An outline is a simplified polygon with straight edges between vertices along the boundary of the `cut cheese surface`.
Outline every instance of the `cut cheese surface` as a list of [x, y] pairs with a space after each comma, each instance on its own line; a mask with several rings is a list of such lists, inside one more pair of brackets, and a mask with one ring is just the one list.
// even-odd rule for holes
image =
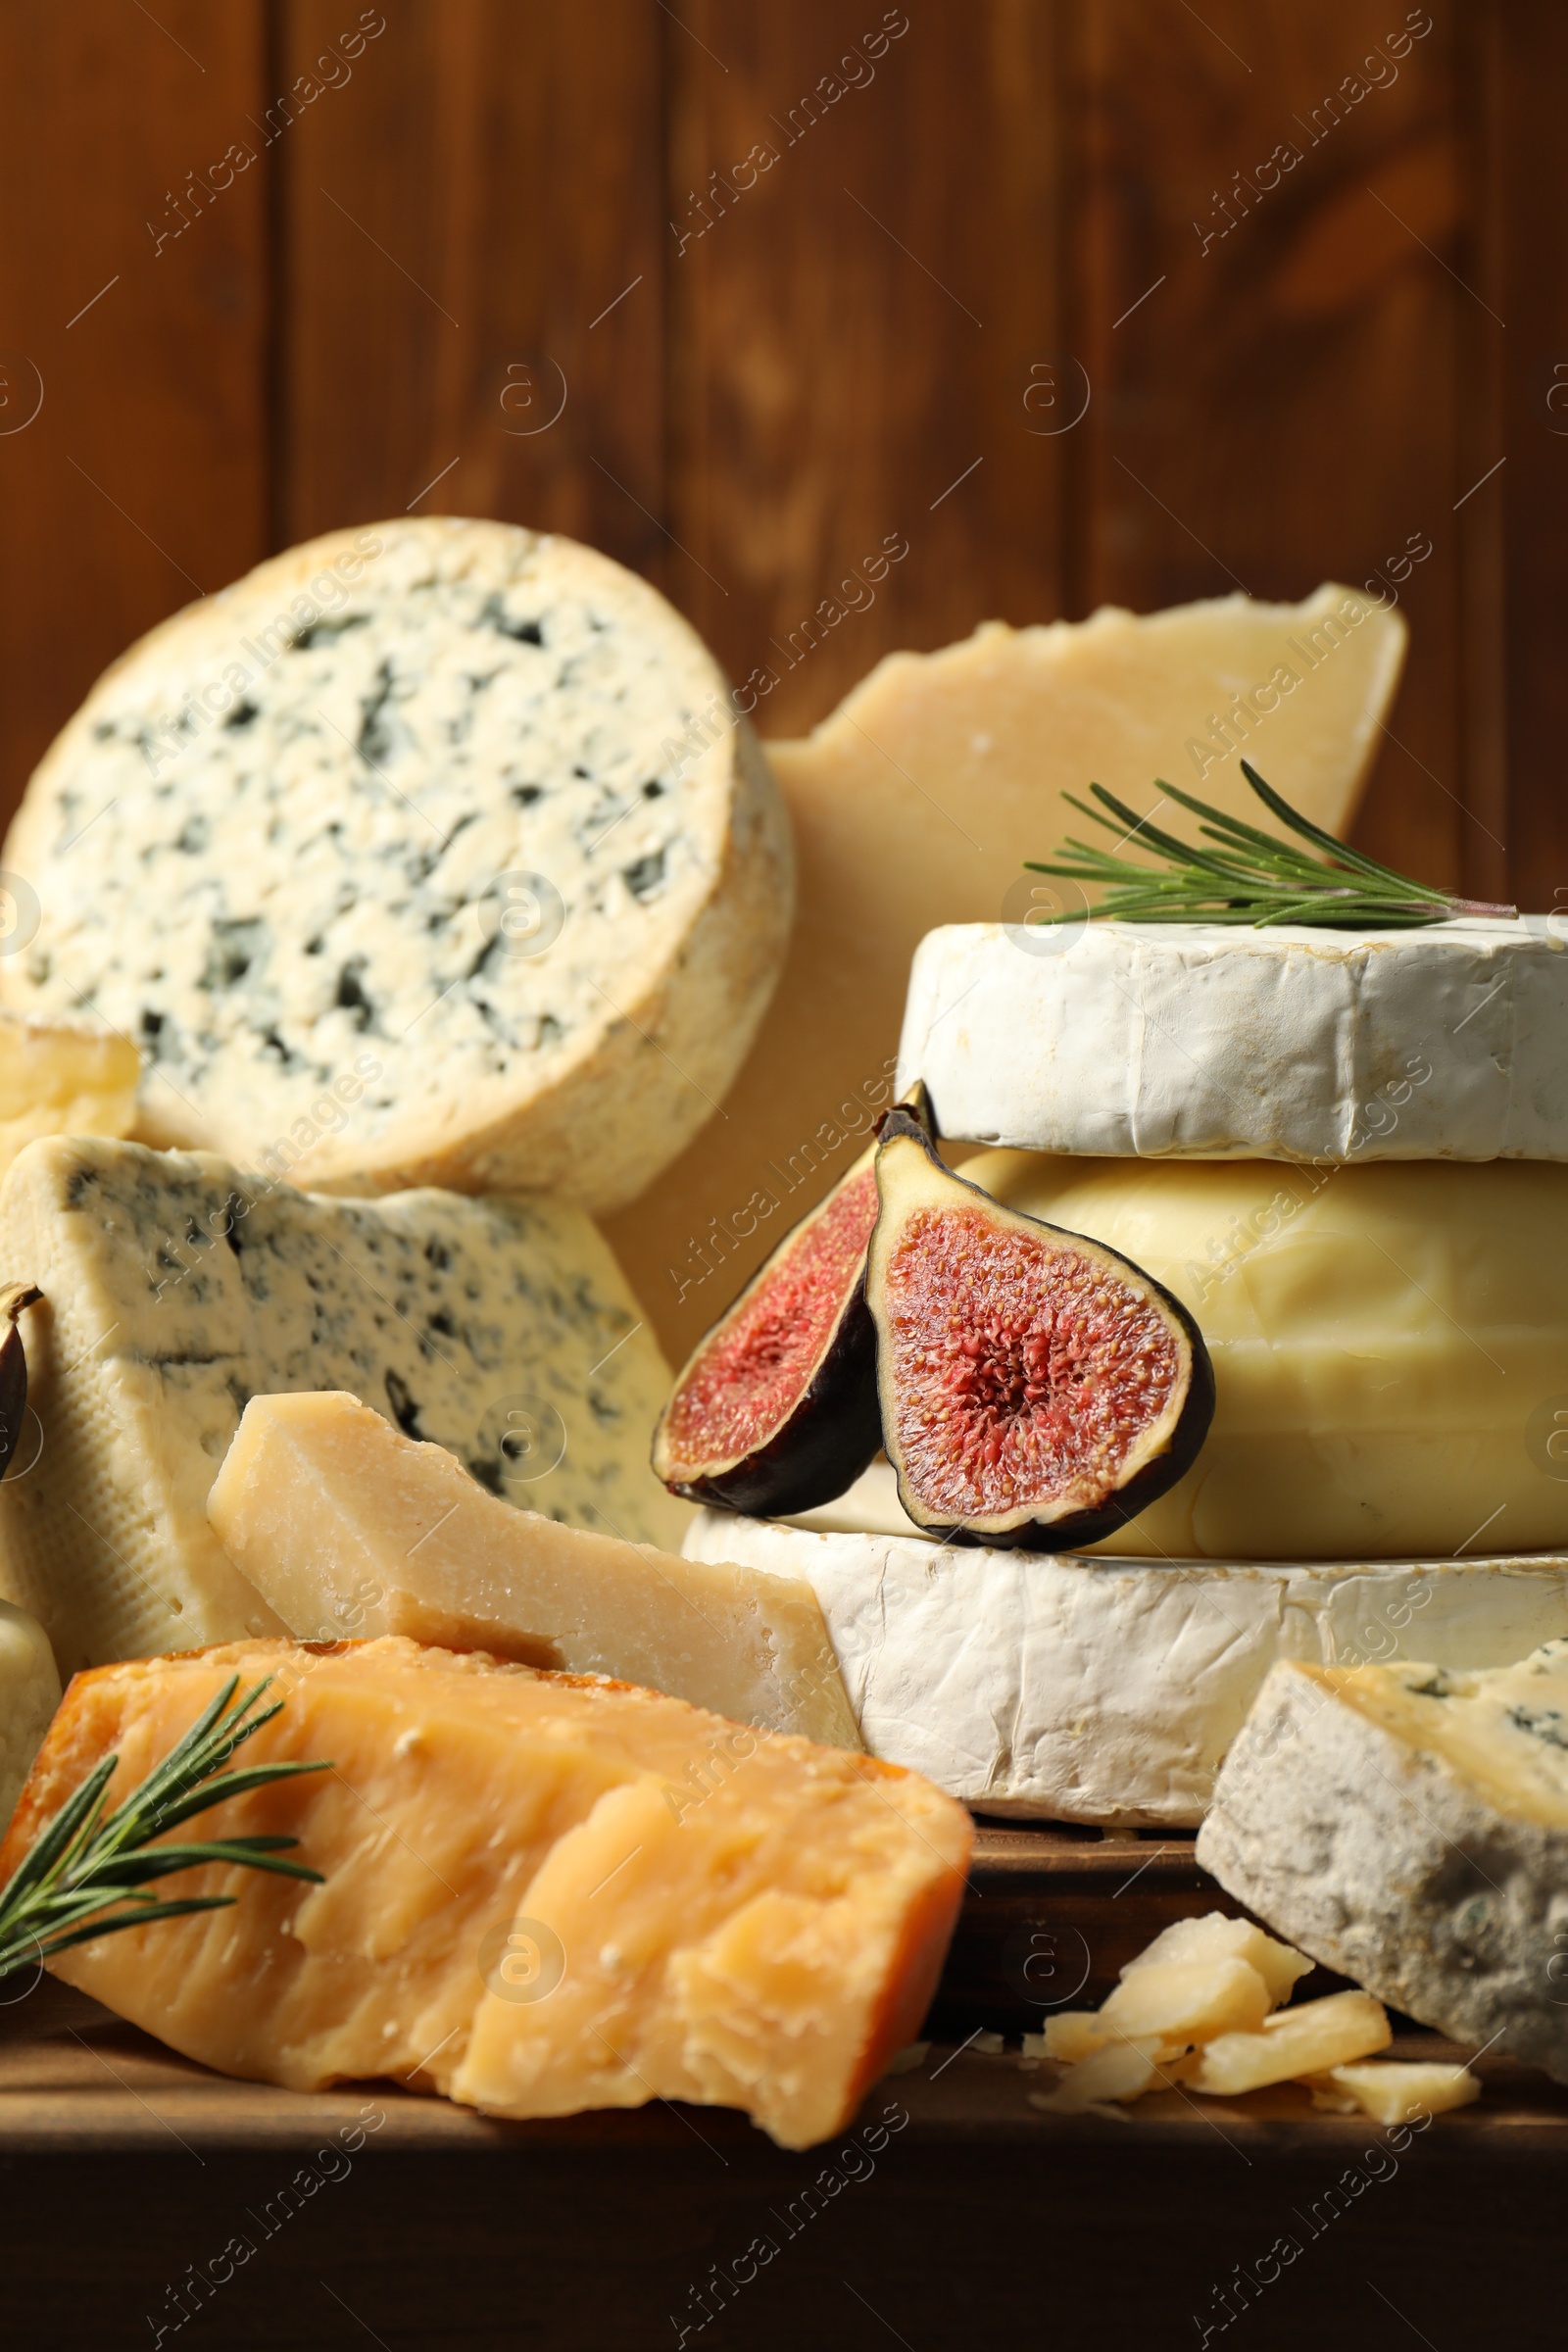
[[1468, 2066], [1442, 2062], [1376, 2061], [1336, 2066], [1310, 2082], [1313, 2106], [1329, 2113], [1365, 2113], [1386, 2126], [1397, 2126], [1472, 2103], [1481, 2096], [1481, 2082]]
[[1330, 1663], [1414, 1655], [1463, 1666], [1500, 1666], [1542, 1642], [1568, 1636], [1568, 1556], [1318, 1564], [1132, 1560], [937, 1545], [913, 1537], [828, 1535], [709, 1511], [696, 1517], [684, 1544], [688, 1556], [739, 1562], [807, 1580], [817, 1595], [860, 1733], [871, 1752], [914, 1769], [984, 1813], [1134, 1826], [1194, 1826], [1203, 1818], [1220, 1765], [1276, 1658]]
[[1052, 1152], [1136, 1156], [1340, 1161], [1568, 1159], [1568, 954], [1555, 917], [1465, 921], [1402, 931], [1362, 932], [1090, 921], [1035, 930], [995, 922], [948, 925], [923, 940], [914, 958], [900, 1050], [898, 1085], [924, 1078], [944, 1136]]
[[234, 1892], [235, 1906], [88, 1942], [50, 1963], [55, 1972], [173, 2047], [223, 2072], [308, 2090], [344, 2079], [389, 2076], [508, 2117], [551, 2116], [663, 2097], [742, 2107], [786, 2146], [805, 2146], [842, 2128], [894, 2052], [912, 2037], [930, 2001], [961, 1893], [972, 1835], [962, 1809], [915, 1778], [845, 1751], [744, 1729], [661, 1694], [383, 1640], [313, 1650], [270, 1642], [104, 1668], [73, 1685], [0, 1856], [3, 1875], [99, 1756], [118, 1749], [117, 1792], [136, 1786], [229, 1678], [274, 1675], [285, 1707], [246, 1749], [247, 1761], [332, 1757], [334, 1769], [251, 1791], [201, 1817], [205, 1836], [283, 1832], [325, 1880], [318, 1887], [214, 1865], [180, 1878], [181, 1891]]
[[1563, 1993], [1568, 1919], [1568, 1641], [1556, 1640], [1514, 1664], [1469, 1673], [1428, 1661], [1336, 1669], [1282, 1662], [1273, 1668], [1222, 1771], [1197, 1855], [1231, 1893], [1298, 1946], [1423, 2023], [1476, 2047], [1491, 2043], [1568, 2082], [1568, 2010]]
[[0, 1600], [0, 1831], [9, 1819], [61, 1696], [61, 1685], [48, 1640], [35, 1618]]
[[456, 1648], [476, 1647], [538, 1666], [612, 1676], [658, 1690], [736, 1720], [852, 1748], [861, 1745], [814, 1594], [806, 1583], [739, 1566], [699, 1563], [514, 1508], [481, 1489], [451, 1451], [405, 1438], [353, 1396], [330, 1392], [256, 1396], [249, 1403], [208, 1499], [208, 1516], [228, 1556], [297, 1638], [329, 1641], [393, 1634]]
[[724, 1111], [610, 1235], [673, 1361], [681, 1361], [790, 1222], [825, 1194], [864, 1147], [875, 1112], [889, 1102], [911, 956], [938, 924], [1021, 921], [1044, 878], [1023, 873], [1023, 859], [1049, 858], [1064, 830], [1080, 829], [1058, 796], [1100, 780], [1143, 812], [1154, 807], [1162, 775], [1251, 820], [1257, 806], [1238, 766], [1246, 754], [1296, 807], [1335, 833], [1348, 827], [1398, 677], [1405, 632], [1398, 615], [1329, 584], [1299, 606], [1257, 604], [1238, 595], [1140, 617], [1108, 609], [1084, 621], [1015, 629], [992, 622], [964, 641], [930, 654], [886, 659], [807, 740], [766, 746], [795, 827], [800, 910], [780, 988]]
[[123, 1136], [135, 1117], [140, 1056], [132, 1042], [98, 1022], [0, 1009], [0, 1174], [27, 1143], [40, 1136], [69, 1133]]
[[40, 902], [38, 931], [0, 970], [5, 1001], [37, 1011], [96, 1011], [146, 1049], [142, 1139], [217, 1151], [318, 1189], [360, 1195], [432, 1184], [469, 1191], [562, 1192], [599, 1208], [632, 1200], [708, 1119], [746, 1053], [778, 972], [792, 913], [791, 844], [778, 792], [714, 661], [655, 589], [589, 548], [498, 522], [406, 517], [294, 548], [164, 622], [108, 670], [34, 773], [4, 854]]
[[1116, 1552], [1154, 1557], [1388, 1559], [1568, 1548], [1568, 1461], [1559, 1460], [1568, 1408], [1568, 1167], [1517, 1161], [1331, 1167], [1085, 1159], [995, 1152], [965, 1162], [964, 1174], [1009, 1206], [1115, 1247], [1172, 1290], [1195, 1314], [1213, 1361], [1217, 1394], [1213, 1425], [1193, 1469], [1113, 1540]]
[[1568, 1641], [1546, 1644], [1518, 1663], [1486, 1672], [1466, 1672], [1417, 1663], [1319, 1671], [1318, 1687], [1324, 1694], [1415, 1750], [1440, 1762], [1500, 1813], [1547, 1827], [1568, 1830]]
[[44, 1298], [21, 1318], [39, 1449], [0, 1484], [0, 1593], [40, 1616], [64, 1670], [283, 1627], [228, 1559], [207, 1520], [207, 1494], [252, 1395], [326, 1386], [350, 1390], [411, 1434], [445, 1445], [503, 1499], [636, 1541], [674, 1542], [688, 1514], [653, 1479], [646, 1447], [669, 1376], [608, 1248], [581, 1209], [555, 1200], [469, 1199], [430, 1189], [365, 1203], [306, 1195], [205, 1154], [161, 1153], [123, 1142], [58, 1138], [29, 1146], [0, 1191], [0, 1262], [25, 1270]]
[[1393, 2033], [1381, 2002], [1362, 1989], [1351, 1989], [1281, 2010], [1266, 2020], [1261, 2032], [1227, 2032], [1206, 2042], [1188, 2081], [1192, 2089], [1202, 2095], [1233, 2096], [1365, 2058], [1390, 2044]]
[[1255, 1923], [1214, 1912], [1200, 1917], [1179, 1919], [1160, 1932], [1149, 1945], [1120, 1971], [1122, 1981], [1148, 1965], [1238, 1959], [1245, 1961], [1264, 1982], [1272, 2006], [1288, 2001], [1297, 1983], [1310, 1971], [1311, 1962], [1298, 1952], [1264, 1935]]

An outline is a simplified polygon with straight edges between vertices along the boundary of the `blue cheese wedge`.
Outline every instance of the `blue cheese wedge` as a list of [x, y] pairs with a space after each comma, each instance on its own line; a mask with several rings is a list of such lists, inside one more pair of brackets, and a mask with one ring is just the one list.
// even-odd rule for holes
[[748, 1050], [781, 964], [792, 912], [792, 856], [782, 801], [717, 666], [687, 623], [646, 583], [577, 543], [493, 522], [409, 518], [296, 548], [162, 624], [105, 674], [34, 774], [4, 854], [36, 902], [33, 937], [0, 963], [0, 998], [27, 1009], [97, 1013], [144, 1050], [139, 1138], [220, 1152], [315, 1189], [361, 1196], [432, 1183], [464, 1191], [564, 1192], [599, 1211], [634, 1199], [710, 1117]]
[[1252, 1912], [1306, 1952], [1461, 2043], [1492, 2046], [1568, 2082], [1568, 1641], [1554, 1640], [1513, 1664], [1469, 1672], [1422, 1662], [1325, 1668], [1298, 1661], [1275, 1663], [1223, 1768], [1197, 1846], [1199, 1860]]
[[240, 1172], [215, 1155], [155, 1152], [138, 1145], [75, 1137], [35, 1142], [17, 1159], [0, 1194], [0, 1264], [27, 1268], [44, 1298], [22, 1318], [33, 1423], [0, 1491], [0, 1593], [41, 1619], [64, 1674], [94, 1663], [281, 1631], [281, 1623], [225, 1555], [206, 1516], [209, 1492], [251, 1396], [333, 1387], [350, 1391], [411, 1436], [436, 1441], [501, 1498], [572, 1524], [676, 1549], [689, 1513], [661, 1489], [648, 1466], [649, 1435], [670, 1376], [607, 1246], [580, 1208], [559, 1200], [466, 1197], [427, 1189], [366, 1202], [318, 1197]]

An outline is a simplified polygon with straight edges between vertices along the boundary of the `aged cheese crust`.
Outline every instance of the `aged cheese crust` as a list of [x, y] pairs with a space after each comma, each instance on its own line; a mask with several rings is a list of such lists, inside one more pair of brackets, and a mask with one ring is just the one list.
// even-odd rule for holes
[[1250, 1157], [1342, 1162], [1389, 1159], [1568, 1159], [1568, 1066], [1559, 1044], [1568, 1020], [1568, 954], [1543, 918], [1513, 921], [1465, 920], [1415, 931], [1355, 933], [1095, 921], [1035, 933], [998, 923], [950, 925], [928, 934], [914, 956], [899, 1057], [898, 1086], [925, 1079], [944, 1135], [1045, 1152], [1151, 1157]]
[[[139, 1130], [146, 1140], [219, 1150], [245, 1165], [278, 1166], [315, 1189], [366, 1194], [432, 1183], [467, 1191], [564, 1191], [600, 1209], [632, 1200], [708, 1119], [746, 1053], [778, 975], [792, 911], [788, 820], [763, 760], [700, 639], [649, 585], [579, 544], [493, 522], [407, 519], [309, 542], [164, 623], [109, 670], [36, 770], [4, 853], [41, 904], [37, 936], [0, 971], [7, 1002], [69, 1012], [91, 1008], [140, 1044], [148, 1058]], [[346, 1118], [330, 1090], [368, 1061], [372, 1077]]]
[[109, 1749], [121, 1753], [116, 1791], [133, 1789], [229, 1678], [271, 1677], [284, 1708], [245, 1750], [245, 1761], [332, 1757], [334, 1770], [274, 1783], [202, 1816], [202, 1835], [293, 1834], [319, 1886], [212, 1865], [178, 1880], [181, 1892], [233, 1892], [235, 1906], [89, 1941], [50, 1963], [56, 1973], [184, 2053], [231, 2074], [302, 2089], [383, 2075], [518, 2119], [674, 2098], [744, 2108], [784, 2146], [806, 2146], [839, 2129], [926, 2014], [957, 1910], [973, 1838], [960, 1808], [919, 1779], [863, 1756], [741, 1727], [680, 1701], [611, 1681], [549, 1674], [390, 1639], [313, 1649], [275, 1641], [103, 1668], [73, 1685], [0, 1855], [0, 1874], [15, 1866], [65, 1795]]
[[1197, 1856], [1227, 1889], [1296, 1944], [1414, 2017], [1464, 2043], [1491, 2044], [1568, 2082], [1568, 1650], [1560, 1640], [1497, 1673], [1459, 1674], [1417, 1663], [1336, 1674], [1284, 1663], [1274, 1667], [1221, 1774]]
[[817, 1533], [708, 1511], [693, 1522], [684, 1546], [689, 1557], [732, 1560], [804, 1578], [815, 1591], [863, 1739], [871, 1752], [919, 1772], [982, 1812], [1133, 1826], [1194, 1826], [1203, 1818], [1219, 1767], [1272, 1663], [1283, 1656], [1329, 1662], [1417, 1654], [1454, 1666], [1495, 1666], [1568, 1631], [1568, 1556], [1330, 1565], [1161, 1563], [939, 1546], [913, 1538]]
[[75, 1138], [35, 1142], [16, 1161], [0, 1194], [0, 1263], [24, 1268], [44, 1296], [22, 1319], [33, 1411], [13, 1471], [0, 1486], [0, 1592], [44, 1622], [62, 1670], [283, 1628], [224, 1553], [206, 1517], [207, 1495], [251, 1395], [332, 1386], [349, 1390], [406, 1431], [447, 1446], [491, 1492], [552, 1516], [658, 1544], [676, 1541], [687, 1512], [661, 1490], [647, 1465], [647, 1439], [669, 1376], [608, 1248], [581, 1209], [557, 1200], [466, 1199], [426, 1189], [373, 1201], [337, 1200], [242, 1174], [211, 1154], [160, 1153], [133, 1144]]

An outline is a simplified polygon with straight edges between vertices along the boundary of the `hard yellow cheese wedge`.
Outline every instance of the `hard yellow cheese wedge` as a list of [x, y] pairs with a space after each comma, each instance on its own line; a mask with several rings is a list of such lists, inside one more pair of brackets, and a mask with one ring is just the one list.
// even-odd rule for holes
[[320, 1886], [215, 1866], [179, 1878], [179, 1892], [233, 1892], [236, 1905], [87, 1942], [51, 1962], [55, 1972], [173, 2047], [225, 2073], [303, 2088], [384, 2075], [514, 2118], [668, 2098], [742, 2107], [785, 2146], [806, 2146], [841, 2129], [928, 2007], [960, 1897], [973, 1835], [964, 1810], [920, 1779], [863, 1756], [738, 1727], [677, 1700], [604, 1681], [556, 1676], [389, 1639], [315, 1650], [270, 1641], [101, 1668], [76, 1677], [45, 1743], [0, 1856], [2, 1879], [100, 1756], [118, 1750], [117, 1798], [138, 1785], [228, 1680], [275, 1675], [287, 1704], [246, 1748], [246, 1761], [331, 1757], [333, 1769], [250, 1791], [202, 1816], [201, 1835], [292, 1834]]
[[1036, 883], [1021, 861], [1050, 857], [1064, 833], [1088, 829], [1057, 797], [1098, 780], [1147, 812], [1163, 776], [1251, 820], [1257, 808], [1238, 766], [1244, 753], [1303, 812], [1335, 833], [1348, 828], [1399, 674], [1405, 632], [1399, 616], [1340, 586], [1326, 585], [1300, 606], [1265, 605], [1235, 596], [1141, 617], [1107, 609], [1082, 623], [1013, 629], [995, 622], [936, 654], [889, 656], [807, 740], [765, 746], [795, 827], [799, 912], [784, 973], [743, 1073], [699, 1138], [635, 1205], [609, 1220], [608, 1237], [678, 1362], [783, 1231], [848, 1168], [890, 1092], [910, 961], [921, 937], [941, 924], [1021, 920]]
[[208, 1516], [228, 1556], [295, 1635], [312, 1641], [393, 1634], [460, 1648], [478, 1647], [536, 1666], [616, 1675], [746, 1722], [844, 1746], [862, 1745], [815, 1597], [805, 1581], [741, 1567], [693, 1562], [515, 1509], [486, 1493], [446, 1449], [398, 1435], [382, 1417], [341, 1391], [251, 1398], [208, 1500]]
[[95, 1022], [0, 1009], [0, 1173], [26, 1144], [39, 1136], [83, 1133], [118, 1138], [127, 1133], [134, 1116], [141, 1058], [134, 1045], [119, 1033]]

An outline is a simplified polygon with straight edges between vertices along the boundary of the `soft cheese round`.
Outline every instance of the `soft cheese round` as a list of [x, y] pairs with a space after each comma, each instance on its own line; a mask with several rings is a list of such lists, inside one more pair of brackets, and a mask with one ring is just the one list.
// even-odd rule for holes
[[804, 1578], [814, 1589], [862, 1737], [871, 1753], [917, 1771], [983, 1813], [1134, 1826], [1193, 1826], [1204, 1816], [1219, 1766], [1277, 1657], [1345, 1664], [1413, 1656], [1455, 1667], [1500, 1665], [1568, 1631], [1568, 1556], [1317, 1565], [1157, 1563], [937, 1546], [914, 1538], [820, 1533], [706, 1511], [687, 1530], [685, 1554]]
[[[16, 1004], [101, 1015], [143, 1048], [142, 1138], [217, 1150], [248, 1165], [276, 1163], [318, 1191], [371, 1192], [433, 1184], [468, 1191], [564, 1191], [602, 1210], [635, 1198], [710, 1115], [747, 1051], [780, 968], [792, 910], [792, 858], [783, 804], [718, 668], [687, 623], [646, 583], [576, 542], [483, 520], [404, 519], [298, 547], [162, 624], [107, 672], [35, 771], [4, 852], [20, 924], [0, 968], [0, 996]], [[335, 1088], [369, 1065], [369, 1082], [350, 1108]]]
[[945, 1136], [1056, 1152], [1137, 1156], [1353, 1161], [1385, 1159], [1568, 1159], [1568, 960], [1551, 917], [1464, 920], [1408, 931], [1354, 932], [1087, 921], [1047, 928], [995, 924], [951, 925], [928, 934], [914, 956], [900, 1051], [898, 1086], [924, 1078]]
[[1160, 1163], [997, 1152], [967, 1160], [963, 1173], [1010, 1207], [1117, 1249], [1173, 1291], [1199, 1321], [1214, 1369], [1217, 1404], [1206, 1441], [1186, 1476], [1120, 1531], [1109, 1549], [1158, 1557], [1359, 1559], [1568, 1548], [1568, 1166], [1515, 1161], [1302, 1166], [1255, 1161]]

